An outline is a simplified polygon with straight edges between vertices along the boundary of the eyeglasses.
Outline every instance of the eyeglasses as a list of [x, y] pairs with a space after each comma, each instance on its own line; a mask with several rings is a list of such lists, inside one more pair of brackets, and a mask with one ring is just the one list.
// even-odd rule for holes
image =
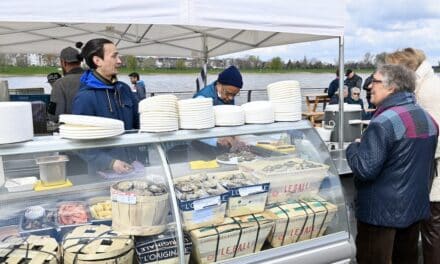
[[374, 79], [371, 81], [374, 83], [381, 83], [384, 81], [380, 80]]
[[354, 95], [360, 95], [360, 93], [351, 93]]

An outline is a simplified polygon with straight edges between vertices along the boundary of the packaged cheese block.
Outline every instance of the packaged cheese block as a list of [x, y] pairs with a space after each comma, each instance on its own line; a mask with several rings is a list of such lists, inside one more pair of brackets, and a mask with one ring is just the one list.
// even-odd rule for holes
[[174, 180], [178, 205], [185, 230], [192, 230], [197, 228], [219, 224], [223, 223], [225, 215], [226, 204], [229, 194], [229, 192], [219, 184], [217, 178], [203, 174], [195, 174], [181, 177]]
[[[135, 237], [135, 247], [136, 251], [137, 259], [140, 264], [148, 263], [167, 264], [176, 264], [180, 263], [179, 261], [178, 250], [177, 251], [178, 245], [176, 239], [174, 230], [168, 230], [162, 234], [151, 236], [139, 237]], [[192, 243], [189, 234], [184, 233], [185, 263], [189, 263], [189, 257], [192, 251]]]
[[45, 236], [36, 236], [32, 235], [24, 239], [17, 237], [10, 237], [2, 241], [0, 249], [0, 263], [17, 264], [25, 263], [40, 264], [53, 264], [60, 263], [60, 259], [58, 249], [58, 244], [55, 239]]
[[322, 236], [331, 220], [332, 220], [337, 210], [337, 206], [333, 204], [318, 198], [315, 200], [303, 201], [275, 206], [264, 212], [272, 216], [275, 221], [274, 227], [268, 239], [270, 243], [273, 247], [278, 247], [289, 244]]
[[65, 264], [83, 264], [87, 263], [106, 264], [129, 264], [133, 263], [134, 250], [133, 249], [134, 243], [130, 236], [125, 236], [112, 230], [109, 226], [103, 225], [84, 225], [76, 228], [65, 236], [62, 242], [62, 251]]
[[211, 227], [202, 228], [191, 231], [191, 238], [193, 242], [193, 259], [198, 263], [211, 263], [229, 259], [254, 253], [260, 251], [263, 244], [270, 232], [273, 226], [273, 221], [270, 216], [263, 213], [238, 217], [226, 218], [222, 224]]
[[229, 191], [229, 196], [226, 209], [226, 216], [232, 217], [237, 216], [263, 212], [265, 208], [269, 187], [269, 183], [265, 183], [249, 174], [244, 173], [240, 171], [236, 170], [234, 171], [212, 173], [208, 173], [208, 175], [216, 177], [221, 185]]
[[256, 177], [262, 180], [270, 183], [270, 185], [267, 204], [271, 204], [287, 202], [290, 199], [295, 199], [303, 197], [306, 197], [317, 194], [322, 181], [325, 177], [329, 168], [327, 165], [291, 157], [286, 158], [276, 157], [262, 160], [238, 163], [239, 169], [245, 172], [251, 173]]

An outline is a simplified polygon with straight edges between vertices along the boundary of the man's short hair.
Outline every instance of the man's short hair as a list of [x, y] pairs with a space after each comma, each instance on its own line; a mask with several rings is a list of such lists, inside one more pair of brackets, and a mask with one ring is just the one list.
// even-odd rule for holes
[[137, 72], [133, 72], [131, 73], [127, 76], [132, 77], [133, 77], [137, 79], [138, 80], [140, 80], [140, 77], [138, 73]]
[[82, 61], [82, 58], [78, 50], [71, 47], [67, 47], [62, 50], [60, 54], [60, 59], [61, 59], [66, 62], [71, 63], [78, 63]]
[[380, 66], [377, 70], [383, 77], [383, 86], [394, 88], [396, 92], [408, 92], [413, 93], [415, 89], [416, 81], [416, 77], [414, 72], [406, 67], [401, 65], [384, 64]]

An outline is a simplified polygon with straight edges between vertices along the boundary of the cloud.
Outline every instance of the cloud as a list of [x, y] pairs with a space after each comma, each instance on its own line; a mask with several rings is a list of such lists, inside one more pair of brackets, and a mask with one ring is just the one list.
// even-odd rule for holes
[[[360, 60], [368, 52], [375, 54], [383, 52], [388, 52], [407, 47], [413, 47], [424, 50], [429, 61], [436, 66], [440, 61], [440, 5], [439, 0], [420, 0], [416, 3], [412, 0], [396, 0], [392, 1], [380, 0], [346, 0], [345, 47], [345, 61]], [[327, 62], [334, 63], [338, 56], [338, 39], [328, 40], [258, 49], [235, 54], [233, 56], [257, 55], [264, 60], [268, 60], [276, 56], [280, 56], [286, 61], [290, 59], [299, 60], [306, 56], [310, 59], [315, 58]]]

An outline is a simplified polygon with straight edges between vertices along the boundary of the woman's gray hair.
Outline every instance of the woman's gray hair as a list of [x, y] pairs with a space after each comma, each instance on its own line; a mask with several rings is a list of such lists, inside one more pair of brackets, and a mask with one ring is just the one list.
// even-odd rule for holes
[[396, 90], [393, 92], [408, 92], [413, 93], [415, 89], [416, 83], [416, 77], [414, 72], [405, 67], [401, 65], [384, 64], [378, 67], [377, 72], [383, 76], [383, 86], [393, 88]]

